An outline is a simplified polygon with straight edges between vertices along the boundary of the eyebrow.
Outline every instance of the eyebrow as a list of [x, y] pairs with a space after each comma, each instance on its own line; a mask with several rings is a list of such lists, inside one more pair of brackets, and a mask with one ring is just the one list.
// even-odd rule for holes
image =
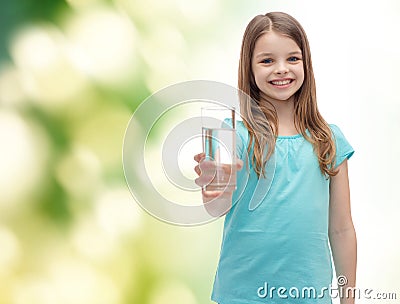
[[[256, 58], [267, 56], [270, 56], [274, 54], [272, 53], [264, 52], [262, 53], [258, 53], [260, 54], [256, 55]], [[300, 51], [291, 51], [293, 52], [289, 52], [288, 55], [302, 55], [302, 52]]]

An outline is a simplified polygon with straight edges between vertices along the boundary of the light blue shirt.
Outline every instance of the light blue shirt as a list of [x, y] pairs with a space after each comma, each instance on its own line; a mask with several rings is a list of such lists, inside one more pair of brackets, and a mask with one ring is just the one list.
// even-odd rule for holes
[[[331, 254], [328, 241], [329, 181], [321, 172], [313, 147], [302, 135], [282, 136], [277, 137], [275, 152], [276, 165], [267, 166], [267, 179], [261, 181], [261, 187], [254, 193], [259, 180], [249, 160], [249, 172], [246, 168], [247, 156], [248, 132], [242, 122], [237, 121], [237, 154], [244, 162], [244, 168], [238, 172], [237, 181], [238, 186], [233, 197], [234, 204], [225, 219], [220, 257], [212, 294], [212, 300], [224, 304], [293, 303], [331, 303], [329, 288], [332, 281], [332, 273]], [[350, 158], [354, 151], [338, 127], [330, 124], [336, 146], [336, 166], [340, 165], [346, 158]]]

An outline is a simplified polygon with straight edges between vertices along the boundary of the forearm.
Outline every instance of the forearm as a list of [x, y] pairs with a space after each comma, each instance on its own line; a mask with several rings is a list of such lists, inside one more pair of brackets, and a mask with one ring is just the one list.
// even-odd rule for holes
[[356, 235], [353, 225], [347, 229], [342, 231], [329, 232], [329, 236], [335, 268], [337, 276], [345, 276], [347, 279], [347, 284], [339, 287], [343, 287], [343, 296], [340, 300], [340, 304], [352, 304], [355, 300], [350, 289], [348, 295], [345, 288], [354, 288], [356, 283], [356, 274], [357, 252], [357, 244]]

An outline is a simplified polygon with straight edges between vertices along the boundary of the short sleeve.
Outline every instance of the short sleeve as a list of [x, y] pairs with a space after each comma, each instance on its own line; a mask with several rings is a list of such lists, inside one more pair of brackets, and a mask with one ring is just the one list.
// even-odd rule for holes
[[339, 128], [339, 127], [333, 124], [329, 124], [332, 131], [335, 143], [336, 149], [336, 167], [338, 167], [345, 159], [349, 159], [354, 153], [354, 149], [353, 148], [347, 140]]

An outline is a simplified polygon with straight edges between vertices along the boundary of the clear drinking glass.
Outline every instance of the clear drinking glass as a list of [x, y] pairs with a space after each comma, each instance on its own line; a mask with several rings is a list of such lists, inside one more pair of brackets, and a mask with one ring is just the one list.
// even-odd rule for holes
[[206, 174], [211, 176], [210, 181], [207, 185], [203, 186], [203, 190], [208, 191], [233, 191], [236, 187], [236, 141], [235, 118], [235, 109], [224, 106], [215, 106], [211, 107], [206, 107], [201, 109], [202, 125], [202, 137], [203, 151], [206, 155], [202, 165], [202, 174]]

